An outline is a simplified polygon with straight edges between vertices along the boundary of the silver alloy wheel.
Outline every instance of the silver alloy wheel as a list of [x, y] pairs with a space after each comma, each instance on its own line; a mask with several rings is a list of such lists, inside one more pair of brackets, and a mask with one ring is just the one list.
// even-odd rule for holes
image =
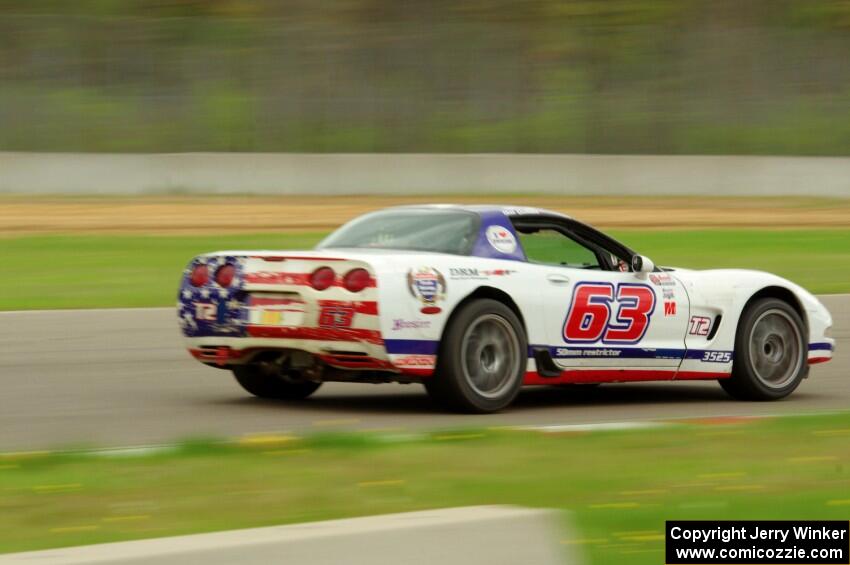
[[475, 392], [485, 398], [500, 398], [512, 385], [512, 380], [518, 372], [521, 358], [519, 340], [513, 327], [505, 318], [495, 314], [486, 314], [474, 320], [464, 332], [461, 347], [461, 355], [464, 379]]
[[800, 330], [792, 318], [785, 312], [779, 309], [769, 309], [762, 313], [753, 324], [749, 339], [749, 355], [753, 372], [760, 382], [771, 389], [781, 389], [794, 381], [804, 361], [803, 349], [804, 345]]

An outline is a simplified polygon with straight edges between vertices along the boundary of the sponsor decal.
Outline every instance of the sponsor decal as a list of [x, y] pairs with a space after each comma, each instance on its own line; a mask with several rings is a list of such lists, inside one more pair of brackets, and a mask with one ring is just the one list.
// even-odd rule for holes
[[711, 323], [711, 318], [700, 316], [692, 316], [689, 325], [689, 335], [706, 336], [709, 334]]
[[482, 280], [491, 277], [509, 276], [510, 275], [517, 272], [516, 270], [506, 269], [483, 269], [459, 267], [461, 268], [449, 268], [449, 278], [457, 280], [467, 280], [471, 279]]
[[675, 316], [677, 309], [677, 303], [674, 301], [664, 301], [664, 316]]
[[661, 286], [675, 286], [675, 281], [669, 274], [665, 273], [654, 273], [649, 275], [649, 279], [654, 285]]
[[704, 362], [728, 363], [732, 361], [732, 352], [728, 351], [705, 351], [700, 361]]
[[616, 286], [607, 282], [582, 282], [575, 286], [562, 333], [564, 340], [569, 343], [593, 343], [597, 342], [617, 344], [637, 343], [643, 338], [649, 326], [651, 317], [655, 308], [656, 296], [653, 288], [645, 284], [621, 283]]
[[[612, 347], [550, 347], [550, 354], [555, 358], [601, 358], [614, 357], [622, 359], [674, 359], [679, 360], [683, 358], [688, 350], [682, 349], [627, 347], [620, 348]], [[696, 357], [697, 350], [692, 350], [694, 354], [693, 358], [702, 358], [702, 349]]]
[[270, 271], [255, 271], [245, 275], [246, 282], [258, 284], [302, 285], [309, 285], [309, 274], [276, 272]]
[[354, 307], [346, 306], [334, 305], [332, 306], [324, 306], [320, 311], [318, 323], [320, 327], [327, 328], [346, 328], [351, 327], [355, 311]]
[[416, 320], [394, 319], [393, 324], [392, 331], [398, 331], [408, 329], [426, 329], [430, 328], [431, 324], [431, 320]]
[[502, 209], [503, 213], [508, 216], [523, 215], [537, 215], [541, 213], [539, 209], [531, 207], [507, 207]]
[[446, 282], [444, 277], [437, 269], [430, 267], [421, 267], [419, 268], [410, 270], [407, 275], [408, 287], [412, 295], [420, 301], [423, 305], [420, 311], [425, 314], [436, 314], [441, 312], [441, 308], [436, 304], [445, 299], [446, 291]]
[[398, 367], [433, 367], [435, 360], [435, 356], [431, 355], [423, 355], [412, 354], [401, 357], [398, 357], [393, 360], [393, 364]]
[[507, 254], [513, 253], [516, 249], [517, 243], [516, 239], [512, 232], [507, 228], [499, 225], [492, 225], [486, 229], [486, 237], [491, 246], [499, 252]]
[[476, 268], [449, 268], [449, 274], [450, 278], [455, 279], [484, 279], [487, 277]]
[[555, 352], [555, 358], [576, 357], [620, 357], [623, 351], [616, 349], [579, 349], [557, 348]]

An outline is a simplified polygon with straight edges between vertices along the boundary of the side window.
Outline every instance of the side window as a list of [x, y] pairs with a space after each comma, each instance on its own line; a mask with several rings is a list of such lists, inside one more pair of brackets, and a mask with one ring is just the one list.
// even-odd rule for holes
[[565, 266], [576, 268], [593, 269], [598, 269], [602, 268], [594, 251], [571, 239], [562, 233], [552, 229], [542, 228], [534, 231], [526, 230], [518, 230], [520, 240], [529, 261], [535, 263]]

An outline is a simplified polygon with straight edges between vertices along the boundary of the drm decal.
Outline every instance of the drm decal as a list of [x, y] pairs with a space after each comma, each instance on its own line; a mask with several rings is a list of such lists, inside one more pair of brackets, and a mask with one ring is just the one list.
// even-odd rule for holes
[[583, 282], [575, 286], [562, 333], [564, 341], [568, 343], [590, 343], [601, 342], [607, 344], [632, 344], [640, 342], [648, 329], [655, 308], [656, 298], [654, 290], [649, 285], [633, 283], [621, 283], [616, 286], [606, 282]]
[[489, 269], [467, 268], [453, 268], [449, 268], [449, 277], [454, 280], [474, 279], [475, 280], [485, 280], [491, 277], [495, 276], [499, 277], [504, 276], [508, 276], [518, 271], [510, 269]]
[[436, 314], [441, 312], [441, 308], [436, 304], [445, 299], [446, 293], [446, 282], [444, 277], [437, 269], [430, 267], [421, 267], [417, 269], [412, 269], [408, 272], [407, 277], [408, 287], [413, 297], [418, 299], [423, 305], [420, 311], [425, 314]]
[[487, 278], [478, 268], [453, 267], [449, 269], [449, 277], [454, 280], [475, 279], [482, 280]]

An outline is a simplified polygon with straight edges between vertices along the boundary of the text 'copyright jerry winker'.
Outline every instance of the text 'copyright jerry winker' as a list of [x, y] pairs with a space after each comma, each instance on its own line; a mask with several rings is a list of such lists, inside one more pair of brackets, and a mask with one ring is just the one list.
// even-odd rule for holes
[[667, 521], [665, 539], [666, 563], [672, 565], [732, 564], [788, 564], [825, 565], [850, 563], [850, 522], [844, 521]]

